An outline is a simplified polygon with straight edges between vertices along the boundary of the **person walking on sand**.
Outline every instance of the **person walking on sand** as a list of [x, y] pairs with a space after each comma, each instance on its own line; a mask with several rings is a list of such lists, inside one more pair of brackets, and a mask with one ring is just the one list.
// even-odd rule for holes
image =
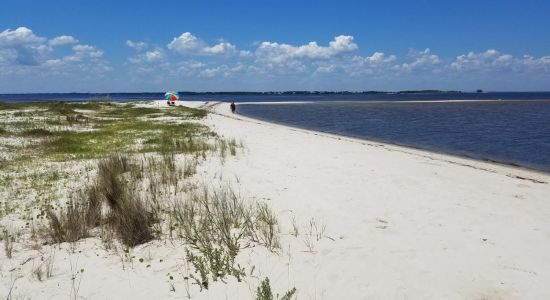
[[230, 105], [231, 112], [234, 113], [235, 113], [236, 109], [236, 106], [234, 102], [233, 101]]

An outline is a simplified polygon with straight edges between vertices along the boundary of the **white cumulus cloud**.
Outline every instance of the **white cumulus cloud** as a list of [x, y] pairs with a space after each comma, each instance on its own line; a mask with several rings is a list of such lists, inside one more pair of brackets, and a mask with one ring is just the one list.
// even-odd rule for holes
[[[48, 38], [37, 35], [30, 29], [26, 27], [20, 27], [14, 30], [8, 28], [0, 32], [0, 89], [17, 90], [26, 90], [35, 86], [36, 81], [42, 83], [47, 82], [51, 83], [56, 82], [63, 86], [71, 85], [80, 82], [81, 78], [97, 79], [112, 69], [109, 62], [102, 58], [103, 52], [94, 46], [88, 45], [76, 45], [79, 41], [74, 37], [67, 35], [60, 35]], [[56, 47], [63, 45], [72, 45], [72, 53], [65, 56]], [[70, 78], [76, 81], [70, 82]], [[13, 77], [9, 79], [8, 75]]]
[[199, 72], [197, 76], [205, 78], [224, 77], [229, 77], [243, 71], [245, 68], [243, 65], [239, 64], [232, 66], [224, 64], [219, 66], [206, 68]]
[[372, 56], [363, 57], [359, 56], [355, 56], [353, 59], [354, 62], [362, 66], [366, 65], [383, 64], [394, 62], [397, 58], [395, 55], [389, 55], [389, 56], [382, 52], [376, 52], [371, 55]]
[[522, 59], [521, 58], [521, 63], [525, 66], [530, 69], [539, 69], [550, 70], [550, 56], [545, 56], [538, 58], [536, 58], [530, 55], [524, 55]]
[[512, 66], [515, 62], [513, 56], [508, 54], [503, 54], [498, 51], [494, 49], [490, 49], [480, 53], [468, 52], [470, 53], [457, 56], [455, 60], [450, 65], [452, 69], [459, 71], [473, 71], [477, 70], [484, 71], [488, 71], [496, 69], [508, 67]]
[[133, 64], [141, 64], [158, 63], [163, 61], [165, 56], [164, 57], [164, 52], [160, 49], [155, 49], [157, 50], [147, 51], [145, 53], [139, 54], [129, 58], [128, 61]]
[[75, 55], [82, 57], [99, 58], [103, 56], [104, 52], [100, 50], [98, 50], [95, 46], [85, 45], [80, 45], [80, 44], [72, 47], [75, 53]]
[[13, 46], [17, 46], [23, 44], [35, 44], [44, 42], [47, 38], [37, 36], [33, 33], [31, 29], [24, 27], [20, 27], [15, 30], [7, 29], [0, 33], [0, 46], [4, 47]]
[[319, 64], [315, 71], [316, 73], [323, 74], [327, 74], [331, 73], [336, 74], [345, 74], [353, 76], [368, 75], [377, 74], [390, 71], [390, 70], [394, 65], [397, 58], [395, 55], [388, 55], [382, 52], [375, 52], [369, 56], [362, 56], [356, 55], [352, 57], [344, 57], [329, 61], [325, 63], [323, 62]]
[[147, 45], [145, 42], [139, 41], [135, 41], [127, 40], [126, 43], [127, 46], [129, 47], [137, 50], [140, 51], [148, 46]]
[[514, 55], [502, 53], [495, 49], [491, 49], [479, 53], [471, 52], [457, 56], [454, 61], [451, 62], [450, 67], [453, 70], [459, 72], [486, 72], [499, 71], [514, 72], [537, 71], [550, 71], [550, 56], [535, 57], [530, 55], [524, 55], [521, 57], [514, 57]]
[[436, 67], [443, 62], [438, 55], [432, 53], [430, 49], [426, 48], [425, 50], [421, 51], [411, 50], [409, 54], [409, 58], [413, 60], [411, 62], [403, 63], [400, 67], [404, 70], [408, 72], [417, 71], [437, 71]]
[[225, 41], [220, 42], [211, 46], [202, 40], [195, 36], [189, 32], [183, 32], [179, 37], [175, 37], [167, 46], [168, 49], [180, 54], [210, 55], [237, 55], [241, 57], [248, 57], [251, 53], [248, 51], [240, 50], [239, 51], [235, 45]]
[[181, 53], [186, 53], [200, 51], [204, 46], [204, 42], [203, 42], [189, 32], [183, 32], [179, 37], [175, 37], [167, 46], [167, 48], [176, 52]]
[[288, 44], [281, 44], [274, 42], [262, 42], [256, 50], [256, 55], [259, 60], [275, 63], [281, 63], [293, 59], [299, 59], [303, 58], [312, 59], [326, 59], [346, 52], [350, 52], [359, 48], [353, 41], [353, 37], [341, 35], [334, 38], [334, 40], [329, 43], [329, 46], [320, 46], [314, 41], [304, 45], [296, 46]]
[[222, 42], [210, 47], [205, 47], [201, 50], [205, 53], [212, 54], [223, 54], [234, 53], [238, 50], [236, 50], [236, 46], [230, 43], [226, 42]]
[[54, 38], [49, 41], [48, 44], [51, 46], [57, 46], [62, 45], [73, 44], [78, 43], [78, 40], [71, 36], [66, 35], [62, 35]]
[[73, 53], [74, 54], [63, 57], [62, 60], [64, 64], [74, 64], [93, 63], [93, 61], [96, 61], [102, 57], [104, 53], [103, 51], [97, 49], [95, 46], [79, 44], [72, 47]]
[[15, 30], [7, 29], [1, 32], [0, 33], [0, 53], [3, 58], [2, 60], [7, 63], [32, 66], [41, 64], [44, 60], [45, 56], [52, 50], [45, 44], [46, 38], [37, 36], [29, 29], [25, 27], [20, 27]]
[[164, 56], [162, 52], [159, 50], [155, 50], [153, 51], [149, 51], [145, 53], [145, 56], [148, 61], [157, 61], [162, 60]]

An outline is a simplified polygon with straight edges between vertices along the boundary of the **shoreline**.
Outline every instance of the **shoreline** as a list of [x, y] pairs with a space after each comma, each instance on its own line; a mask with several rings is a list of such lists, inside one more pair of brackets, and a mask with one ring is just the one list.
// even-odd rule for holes
[[463, 159], [475, 162], [482, 162], [494, 165], [516, 169], [522, 171], [531, 172], [544, 175], [550, 175], [550, 171], [543, 170], [521, 165], [517, 163], [501, 161], [483, 157], [477, 158], [473, 155], [469, 155], [465, 154], [463, 155], [450, 152], [446, 152], [442, 150], [423, 148], [410, 145], [402, 144], [396, 142], [382, 141], [375, 140], [358, 136], [349, 135], [327, 132], [317, 130], [304, 127], [295, 126], [259, 118], [249, 117], [244, 115], [240, 115], [252, 119], [276, 125], [287, 127], [290, 129], [299, 129], [312, 132], [312, 133], [330, 136], [334, 136], [334, 138], [345, 138], [359, 142], [363, 141], [372, 144], [380, 144], [380, 146], [391, 146], [403, 148], [403, 150], [412, 150], [424, 152], [433, 155], [440, 155], [449, 157], [449, 159]]
[[[440, 152], [428, 149], [383, 141], [378, 141], [365, 138], [327, 132], [319, 131], [312, 129], [294, 126], [273, 121], [248, 116], [240, 114], [232, 114], [228, 111], [213, 108], [223, 104], [227, 104], [227, 102], [215, 101], [191, 101], [191, 107], [195, 107], [202, 108], [204, 105], [209, 112], [218, 114], [226, 117], [249, 122], [267, 125], [279, 126], [291, 130], [296, 130], [315, 135], [328, 137], [334, 139], [341, 140], [345, 140], [356, 143], [378, 147], [385, 147], [392, 151], [398, 151], [424, 157], [428, 157], [455, 164], [496, 173], [505, 173], [506, 176], [524, 177], [532, 175], [532, 177], [525, 178], [534, 182], [543, 183], [550, 183], [550, 173], [543, 170], [536, 169], [512, 163], [503, 162], [486, 158], [477, 158], [464, 155], [464, 156], [452, 153]], [[279, 102], [271, 103], [258, 102], [257, 104], [273, 105], [280, 104]], [[545, 177], [548, 179], [542, 179], [539, 177]], [[255, 102], [247, 104], [256, 104]], [[300, 102], [304, 104], [309, 102]], [[498, 100], [489, 100], [492, 101], [500, 101]], [[185, 102], [190, 104], [190, 101]], [[236, 104], [241, 105], [241, 103]]]
[[393, 103], [397, 104], [418, 103], [475, 103], [498, 102], [533, 102], [550, 101], [550, 99], [454, 99], [456, 100], [451, 99], [449, 100], [326, 100], [314, 101], [316, 100], [308, 101], [283, 101], [245, 102], [235, 102], [241, 105], [248, 105], [252, 104], [257, 105], [266, 105], [289, 104], [300, 104], [323, 103], [365, 103], [372, 104]]
[[[450, 103], [503, 102], [548, 102], [550, 99], [546, 98], [540, 98], [538, 99], [440, 99], [426, 100], [406, 99], [384, 100], [373, 100], [369, 99], [359, 100], [291, 100], [275, 101], [271, 99], [268, 101], [248, 101], [244, 102], [236, 101], [240, 105], [247, 105], [251, 104], [258, 105], [296, 104], [323, 103], [368, 103], [372, 104], [389, 103], [401, 104], [414, 103]], [[137, 98], [126, 98], [116, 99], [106, 98], [88, 99], [86, 98], [82, 99], [62, 98], [58, 99], [54, 98], [50, 99], [0, 99], [0, 103], [33, 103], [56, 102], [73, 102], [77, 103], [88, 102], [116, 102], [120, 103], [129, 102], [149, 102], [164, 101], [166, 100]], [[180, 100], [188, 103], [191, 102], [217, 102], [217, 100], [209, 100], [205, 101], [197, 99], [192, 100]]]
[[[309, 218], [326, 226], [327, 239], [321, 239], [315, 247], [315, 253], [302, 252], [305, 246], [293, 245], [290, 281], [300, 290], [300, 296], [332, 299], [336, 297], [384, 299], [406, 298], [421, 299], [548, 298], [550, 291], [545, 283], [550, 279], [550, 231], [550, 220], [546, 217], [550, 212], [550, 175], [503, 165], [307, 130], [231, 114], [225, 103], [210, 103], [202, 106], [213, 112], [207, 121], [226, 137], [241, 138], [249, 151], [240, 160], [225, 165], [224, 177], [237, 176], [240, 184], [259, 198], [268, 199], [282, 220], [295, 218], [303, 220]], [[269, 263], [263, 266], [278, 274], [288, 274], [286, 268]], [[206, 172], [217, 172], [217, 166], [210, 166]]]

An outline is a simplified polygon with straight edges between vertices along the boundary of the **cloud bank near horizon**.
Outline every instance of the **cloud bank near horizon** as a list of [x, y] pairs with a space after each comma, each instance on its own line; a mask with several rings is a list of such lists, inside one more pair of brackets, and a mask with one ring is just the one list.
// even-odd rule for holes
[[168, 88], [202, 91], [237, 90], [387, 90], [432, 88], [447, 89], [547, 90], [550, 77], [550, 55], [538, 57], [527, 54], [517, 56], [494, 49], [478, 52], [457, 53], [454, 57], [442, 57], [430, 49], [412, 49], [407, 53], [401, 55], [380, 50], [365, 55], [352, 35], [337, 35], [325, 45], [312, 41], [297, 45], [266, 40], [244, 47], [236, 45], [225, 39], [209, 42], [189, 32], [184, 32], [163, 43], [130, 40], [120, 41], [120, 47], [127, 47], [128, 55], [120, 61], [113, 60], [106, 51], [69, 35], [60, 35], [49, 38], [34, 33], [30, 28], [21, 27], [14, 29], [6, 29], [0, 32], [0, 93], [16, 92], [123, 91], [163, 90]]

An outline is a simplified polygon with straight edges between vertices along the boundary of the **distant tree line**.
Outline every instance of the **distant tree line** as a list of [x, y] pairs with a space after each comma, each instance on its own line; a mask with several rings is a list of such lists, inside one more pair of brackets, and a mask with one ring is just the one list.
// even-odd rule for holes
[[202, 92], [182, 91], [178, 92], [183, 95], [328, 95], [339, 94], [343, 95], [354, 94], [410, 94], [433, 93], [462, 93], [462, 91], [455, 91], [433, 90], [406, 90], [402, 91], [395, 92], [381, 91], [362, 91], [358, 92], [350, 91], [274, 91], [254, 92], [238, 91], [216, 92]]

